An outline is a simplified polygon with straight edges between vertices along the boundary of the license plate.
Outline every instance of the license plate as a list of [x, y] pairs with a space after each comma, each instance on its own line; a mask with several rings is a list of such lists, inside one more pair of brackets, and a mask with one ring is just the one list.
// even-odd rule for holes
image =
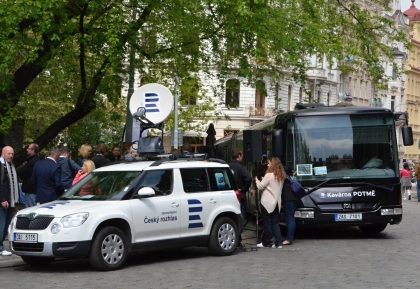
[[335, 214], [335, 221], [349, 221], [358, 220], [362, 220], [362, 214], [360, 213], [356, 213], [352, 214]]
[[28, 243], [35, 243], [38, 241], [37, 234], [18, 233], [14, 233], [14, 240], [15, 242]]

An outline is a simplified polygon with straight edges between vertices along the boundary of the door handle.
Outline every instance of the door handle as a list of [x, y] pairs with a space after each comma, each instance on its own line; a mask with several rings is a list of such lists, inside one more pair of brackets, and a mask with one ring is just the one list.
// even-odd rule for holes
[[174, 202], [171, 204], [171, 207], [179, 207], [179, 204]]
[[212, 198], [213, 199], [208, 200], [210, 201], [208, 202], [213, 204], [218, 202]]

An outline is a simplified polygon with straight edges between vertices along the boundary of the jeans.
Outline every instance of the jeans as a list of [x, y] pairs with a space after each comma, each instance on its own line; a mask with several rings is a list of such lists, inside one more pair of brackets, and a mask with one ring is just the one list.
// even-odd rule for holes
[[420, 203], [420, 180], [417, 180], [417, 194], [418, 200]]
[[4, 250], [4, 248], [3, 243], [8, 233], [8, 227], [12, 219], [13, 212], [15, 208], [14, 207], [10, 207], [7, 209], [6, 209], [1, 206], [0, 207], [0, 252]]
[[282, 245], [282, 240], [281, 233], [279, 225], [279, 221], [280, 213], [279, 215], [278, 204], [272, 213], [268, 213], [264, 206], [261, 206], [262, 216], [264, 224], [263, 225], [264, 231], [262, 243], [266, 247], [270, 246], [271, 242], [271, 239], [274, 234], [275, 240], [275, 245], [278, 246]]
[[31, 207], [36, 206], [36, 194], [29, 194], [25, 193], [26, 207]]
[[283, 203], [283, 205], [285, 213], [287, 228], [287, 235], [286, 240], [291, 243], [292, 243], [294, 239], [294, 235], [296, 228], [296, 224], [294, 216], [294, 214], [296, 210], [297, 205], [297, 201], [288, 201]]

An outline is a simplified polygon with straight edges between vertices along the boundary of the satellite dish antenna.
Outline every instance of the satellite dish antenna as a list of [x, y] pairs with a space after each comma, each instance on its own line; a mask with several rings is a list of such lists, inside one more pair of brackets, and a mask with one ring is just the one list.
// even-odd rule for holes
[[142, 86], [133, 93], [130, 100], [129, 107], [131, 113], [134, 117], [138, 115], [139, 108], [145, 108], [145, 116], [151, 123], [155, 124], [162, 123], [169, 115], [172, 111], [174, 102], [174, 98], [172, 94], [168, 88], [160, 84], [154, 83]]

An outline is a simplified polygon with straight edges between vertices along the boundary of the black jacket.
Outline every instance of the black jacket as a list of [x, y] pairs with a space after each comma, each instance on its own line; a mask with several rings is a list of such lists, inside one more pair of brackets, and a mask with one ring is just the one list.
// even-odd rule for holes
[[240, 189], [241, 200], [246, 200], [246, 193], [249, 189], [250, 186], [252, 182], [252, 178], [248, 171], [246, 169], [238, 160], [232, 159], [230, 163], [229, 162], [229, 166], [233, 174], [235, 180], [239, 189]]
[[3, 181], [2, 186], [0, 182], [0, 203], [7, 201], [10, 205], [11, 197], [11, 190], [9, 178], [7, 170], [4, 164], [0, 162], [0, 166], [3, 167]]
[[29, 194], [36, 194], [36, 186], [31, 183], [31, 178], [33, 170], [34, 164], [40, 160], [38, 156], [39, 155], [32, 155], [27, 157], [27, 161], [16, 170], [17, 172], [18, 177], [22, 180], [22, 192]]
[[91, 158], [95, 165], [95, 169], [99, 168], [109, 163], [111, 161], [104, 156], [100, 154], [98, 154]]

